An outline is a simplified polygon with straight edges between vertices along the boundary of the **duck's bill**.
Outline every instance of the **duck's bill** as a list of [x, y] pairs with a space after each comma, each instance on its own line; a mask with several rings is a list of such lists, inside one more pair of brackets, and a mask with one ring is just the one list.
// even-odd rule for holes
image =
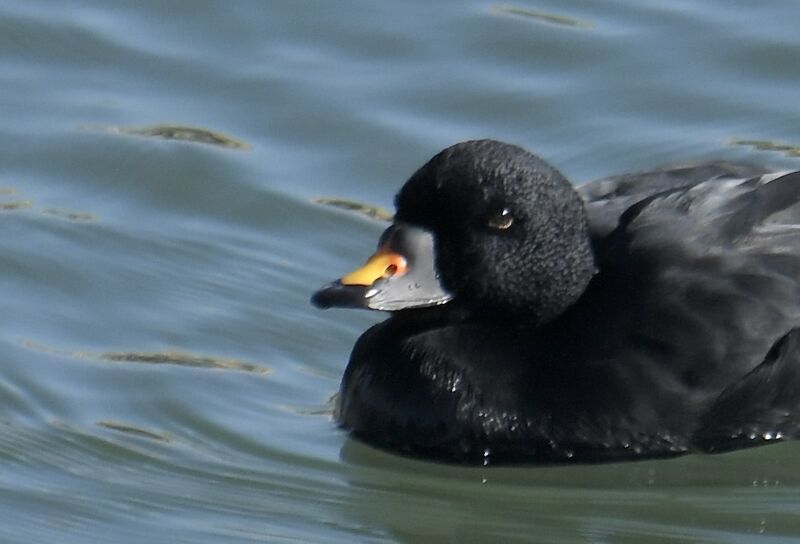
[[449, 301], [452, 297], [441, 285], [435, 270], [433, 236], [427, 231], [417, 227], [396, 223], [387, 229], [381, 237], [378, 250], [362, 267], [323, 287], [312, 296], [311, 302], [320, 308], [343, 307], [391, 311], [440, 305]]

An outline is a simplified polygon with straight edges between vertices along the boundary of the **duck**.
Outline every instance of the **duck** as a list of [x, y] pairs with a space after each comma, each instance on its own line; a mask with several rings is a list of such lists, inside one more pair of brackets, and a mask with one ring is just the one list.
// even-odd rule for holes
[[335, 411], [336, 423], [358, 440], [387, 451], [428, 460], [467, 464], [609, 462], [727, 451], [788, 440], [800, 435], [800, 171], [782, 171], [725, 161], [665, 167], [606, 178], [576, 186], [540, 157], [516, 145], [485, 139], [458, 143], [439, 152], [407, 180], [395, 197], [396, 214], [366, 264], [315, 291], [311, 302], [319, 308], [360, 308], [388, 313], [388, 317], [363, 333], [356, 342], [343, 375]]

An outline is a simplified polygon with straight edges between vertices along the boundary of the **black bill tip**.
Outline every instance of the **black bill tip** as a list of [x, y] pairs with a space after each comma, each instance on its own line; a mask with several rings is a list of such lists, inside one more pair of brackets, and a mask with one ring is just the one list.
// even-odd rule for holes
[[366, 293], [370, 287], [358, 285], [345, 285], [337, 280], [324, 286], [314, 293], [311, 298], [311, 303], [315, 306], [321, 309], [327, 309], [332, 307], [351, 308], [366, 308]]

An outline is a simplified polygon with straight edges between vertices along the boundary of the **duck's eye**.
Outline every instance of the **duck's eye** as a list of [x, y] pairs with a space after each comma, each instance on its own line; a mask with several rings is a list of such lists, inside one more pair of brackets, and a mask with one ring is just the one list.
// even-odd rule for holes
[[503, 209], [489, 216], [487, 222], [487, 226], [495, 230], [505, 230], [513, 226], [514, 218], [511, 212], [508, 208], [503, 208]]

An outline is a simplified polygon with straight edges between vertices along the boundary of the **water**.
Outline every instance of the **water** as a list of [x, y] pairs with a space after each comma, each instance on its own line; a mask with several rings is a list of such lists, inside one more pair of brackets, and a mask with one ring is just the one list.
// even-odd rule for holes
[[316, 311], [307, 302], [313, 289], [364, 260], [383, 223], [313, 202], [322, 195], [390, 207], [393, 193], [410, 173], [443, 146], [472, 137], [496, 137], [535, 149], [577, 182], [669, 161], [723, 157], [798, 169], [800, 61], [800, 5], [790, 0], [688, 2], [492, 1], [379, 3], [351, 1], [56, 1], [0, 1], [0, 291], [3, 307], [0, 331], [0, 542], [299, 542], [466, 541], [641, 543], [692, 542], [790, 542], [800, 535], [800, 444], [789, 443], [719, 456], [578, 467], [462, 468], [410, 460], [377, 451], [349, 439], [330, 421], [331, 401], [355, 337], [381, 316], [344, 310]]

